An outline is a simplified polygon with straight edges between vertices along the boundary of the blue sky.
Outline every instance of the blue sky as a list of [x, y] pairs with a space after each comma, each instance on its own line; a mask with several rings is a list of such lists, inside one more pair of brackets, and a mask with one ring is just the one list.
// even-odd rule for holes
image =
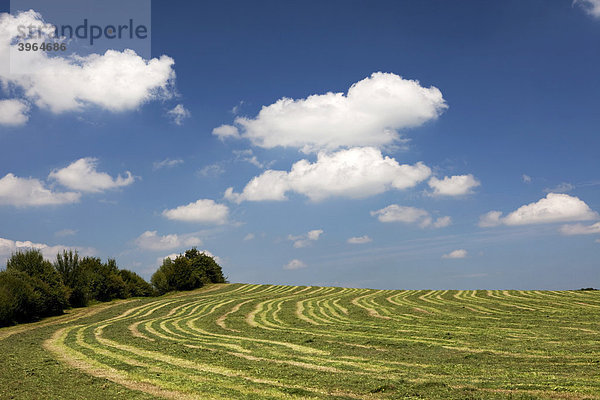
[[[252, 2], [152, 2], [151, 59], [118, 49], [93, 56], [94, 46], [81, 59], [33, 54], [8, 70], [8, 47], [16, 45], [13, 28], [24, 21], [42, 21], [43, 14], [4, 14], [0, 22], [1, 43], [0, 144], [0, 262], [24, 246], [38, 246], [50, 257], [63, 247], [78, 249], [83, 254], [116, 258], [119, 265], [149, 278], [164, 257], [195, 246], [217, 256], [231, 282], [327, 285], [392, 289], [457, 288], [570, 289], [600, 285], [600, 179], [599, 134], [600, 4], [596, 1], [403, 1]], [[8, 2], [0, 2], [3, 12], [11, 11]]]

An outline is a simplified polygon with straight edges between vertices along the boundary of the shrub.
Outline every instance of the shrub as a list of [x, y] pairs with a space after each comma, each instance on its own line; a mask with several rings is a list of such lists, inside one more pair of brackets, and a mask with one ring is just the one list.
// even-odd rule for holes
[[100, 258], [92, 257], [84, 257], [80, 262], [85, 274], [88, 278], [90, 298], [100, 301], [109, 301], [116, 298], [126, 298], [126, 287], [125, 283], [119, 274], [118, 268], [114, 259], [109, 259], [107, 263], [102, 263]]
[[49, 261], [43, 259], [41, 252], [35, 248], [27, 251], [14, 253], [7, 262], [6, 271], [11, 272], [23, 272], [31, 278], [29, 282], [35, 292], [39, 297], [39, 303], [35, 311], [36, 317], [41, 317], [62, 314], [64, 308], [68, 306], [69, 291], [64, 285], [60, 275]]
[[190, 290], [198, 288], [208, 283], [224, 283], [225, 279], [222, 273], [222, 269], [216, 262], [213, 257], [198, 251], [195, 247], [178, 256], [174, 261], [168, 258], [163, 260], [163, 263], [151, 278], [152, 283], [160, 294], [175, 290]]
[[35, 292], [33, 279], [24, 272], [14, 270], [8, 271], [0, 271], [0, 326], [7, 326], [19, 322], [32, 321], [40, 318], [40, 309], [42, 305], [40, 301], [40, 294]]
[[135, 272], [124, 269], [119, 271], [120, 278], [121, 277], [125, 284], [126, 292], [126, 297], [145, 297], [154, 295], [154, 290], [151, 285], [142, 278], [137, 274]]

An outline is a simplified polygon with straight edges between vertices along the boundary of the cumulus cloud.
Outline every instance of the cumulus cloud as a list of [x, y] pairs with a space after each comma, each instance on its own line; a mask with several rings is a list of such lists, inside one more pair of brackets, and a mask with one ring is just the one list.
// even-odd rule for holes
[[450, 177], [446, 176], [441, 180], [433, 176], [428, 182], [428, 184], [433, 190], [432, 195], [437, 196], [459, 196], [472, 193], [472, 189], [480, 185], [480, 182], [473, 177], [472, 173], [467, 175], [458, 175]]
[[560, 228], [560, 232], [565, 235], [581, 235], [596, 234], [600, 234], [600, 221], [591, 225], [584, 225], [580, 223], [576, 224], [572, 224], [564, 225]]
[[365, 147], [338, 151], [333, 153], [322, 152], [318, 154], [316, 162], [312, 163], [305, 159], [295, 162], [290, 171], [266, 170], [260, 175], [255, 177], [246, 185], [241, 193], [235, 193], [231, 187], [226, 190], [224, 198], [239, 203], [243, 201], [286, 200], [286, 192], [294, 192], [303, 194], [313, 201], [319, 201], [332, 196], [355, 198], [363, 198], [385, 192], [390, 189], [404, 189], [413, 187], [430, 176], [431, 172], [430, 168], [420, 162], [413, 165], [404, 164], [400, 165], [394, 158], [383, 156], [379, 150], [371, 147]]
[[169, 259], [173, 261], [181, 254], [178, 253], [173, 253], [162, 257], [158, 257], [155, 264], [160, 266], [163, 262], [165, 259]]
[[448, 216], [438, 218], [434, 221], [430, 214], [425, 210], [413, 207], [405, 206], [400, 206], [396, 204], [392, 204], [382, 209], [370, 212], [372, 216], [377, 216], [378, 220], [385, 223], [398, 222], [409, 224], [415, 223], [424, 228], [428, 227], [439, 228], [445, 227], [451, 224], [451, 218]]
[[242, 239], [245, 241], [249, 241], [254, 239], [255, 238], [255, 234], [251, 233], [249, 233]]
[[56, 255], [64, 250], [73, 250], [84, 256], [90, 256], [96, 253], [95, 249], [88, 247], [69, 246], [61, 245], [51, 245], [40, 243], [36, 243], [29, 241], [16, 241], [4, 238], [0, 238], [0, 260], [3, 264], [12, 254], [21, 251], [25, 251], [31, 249], [37, 249], [41, 251], [44, 257], [44, 258], [52, 260], [56, 258]]
[[75, 203], [80, 200], [81, 194], [74, 192], [56, 192], [46, 188], [44, 184], [37, 179], [31, 178], [21, 178], [16, 176], [11, 173], [9, 173], [0, 179], [0, 205], [11, 205], [19, 207], [35, 206], [54, 205]]
[[[118, 51], [108, 50], [103, 54], [63, 57], [59, 55], [48, 55], [45, 51], [29, 52], [15, 52], [19, 26], [42, 26], [45, 22], [40, 14], [31, 10], [14, 15], [4, 13], [0, 14], [0, 59], [8, 61], [10, 52], [10, 63], [0, 66], [0, 81], [5, 85], [17, 88], [30, 101], [41, 108], [57, 114], [72, 111], [81, 111], [92, 105], [113, 112], [119, 112], [136, 109], [148, 101], [171, 97], [175, 74], [173, 68], [174, 62], [172, 58], [166, 56], [145, 60], [131, 50]], [[50, 33], [51, 29], [44, 29], [46, 35]]]
[[[158, 265], [162, 265], [163, 261], [168, 258], [169, 259], [173, 261], [182, 254], [180, 253], [173, 253], [163, 257], [158, 257], [155, 264]], [[207, 250], [200, 250], [200, 252], [205, 254], [213, 258], [217, 263], [221, 265], [223, 260], [219, 257]]]
[[460, 249], [452, 251], [451, 252], [442, 256], [443, 259], [457, 259], [466, 258], [468, 254], [467, 250], [463, 249]]
[[12, 99], [8, 99], [6, 100], [0, 100], [0, 125], [9, 126], [19, 126], [23, 125], [28, 121], [29, 117], [28, 115], [29, 107], [26, 103], [20, 100]]
[[521, 225], [562, 222], [591, 220], [599, 218], [599, 214], [591, 210], [588, 205], [577, 197], [565, 194], [553, 193], [549, 193], [546, 197], [539, 200], [539, 201], [524, 205], [504, 217], [500, 211], [491, 211], [481, 216], [479, 224], [480, 227], [489, 227], [501, 225]]
[[173, 209], [165, 209], [162, 214], [168, 219], [181, 221], [192, 222], [218, 224], [223, 224], [227, 222], [229, 211], [228, 207], [225, 205], [217, 203], [210, 199], [200, 199], [195, 202], [180, 206]]
[[565, 193], [570, 191], [574, 189], [576, 187], [575, 186], [571, 184], [566, 182], [563, 182], [552, 188], [548, 188], [544, 189], [544, 192], [549, 193]]
[[595, 18], [599, 18], [600, 20], [600, 0], [574, 0], [572, 4], [577, 4], [584, 9], [586, 13]]
[[129, 171], [125, 171], [125, 176], [120, 175], [113, 179], [109, 174], [102, 172], [98, 172], [96, 169], [98, 162], [96, 158], [87, 157], [89, 158], [82, 158], [61, 169], [54, 170], [49, 174], [49, 178], [53, 179], [62, 185], [71, 189], [86, 192], [98, 193], [103, 191], [117, 188], [127, 186], [133, 183], [135, 179]]
[[135, 239], [134, 243], [140, 248], [145, 250], [158, 251], [171, 250], [176, 248], [198, 246], [202, 244], [202, 240], [192, 234], [184, 235], [171, 234], [163, 236], [157, 235], [157, 231], [146, 231], [137, 238]]
[[296, 236], [292, 235], [288, 235], [288, 239], [294, 242], [293, 246], [296, 248], [300, 248], [308, 246], [313, 241], [317, 241], [322, 233], [323, 233], [323, 229], [315, 229], [317, 230], [312, 230], [303, 235]]
[[167, 113], [172, 120], [176, 125], [182, 125], [184, 120], [189, 117], [190, 117], [190, 113], [187, 109], [186, 110], [182, 104], [178, 104], [172, 109], [167, 112]]
[[212, 134], [218, 137], [219, 139], [224, 140], [228, 138], [231, 138], [236, 139], [240, 138], [239, 132], [237, 127], [230, 125], [222, 125], [213, 129]]
[[181, 159], [174, 159], [166, 158], [165, 160], [159, 161], [153, 163], [153, 170], [157, 170], [165, 168], [170, 168], [183, 163], [185, 162]]
[[222, 139], [226, 137], [249, 139], [252, 144], [265, 148], [271, 148], [279, 146], [300, 148], [305, 152], [312, 152], [320, 150], [333, 150], [343, 147], [368, 146], [380, 147], [391, 144], [400, 139], [399, 130], [419, 126], [438, 117], [447, 107], [440, 90], [435, 87], [422, 87], [418, 81], [405, 79], [393, 73], [376, 72], [369, 77], [353, 84], [346, 93], [337, 93], [315, 94], [303, 99], [282, 98], [270, 105], [262, 107], [256, 118], [236, 117], [233, 125], [222, 125], [212, 132]]
[[348, 243], [353, 244], [365, 244], [371, 242], [372, 242], [372, 240], [369, 236], [365, 235], [364, 236], [356, 237], [352, 237], [347, 240]]
[[308, 266], [305, 263], [300, 260], [296, 259], [293, 259], [282, 268], [285, 270], [295, 270], [305, 268]]
[[523, 174], [522, 177], [522, 181], [525, 183], [531, 183], [532, 179], [531, 177], [525, 174]]

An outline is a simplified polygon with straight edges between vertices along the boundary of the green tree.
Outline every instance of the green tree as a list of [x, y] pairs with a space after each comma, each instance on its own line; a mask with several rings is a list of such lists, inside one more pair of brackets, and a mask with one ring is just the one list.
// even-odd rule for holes
[[63, 282], [70, 290], [69, 303], [72, 307], [82, 307], [87, 305], [90, 298], [90, 280], [86, 270], [80, 265], [78, 252], [63, 250], [62, 254], [58, 253], [54, 266], [62, 278]]
[[125, 283], [119, 274], [118, 268], [114, 259], [109, 259], [106, 263], [102, 263], [100, 258], [92, 257], [84, 257], [80, 262], [81, 265], [89, 279], [89, 284], [90, 298], [100, 301], [109, 301], [116, 298], [126, 298], [126, 287]]
[[144, 279], [134, 272], [126, 269], [121, 269], [119, 272], [120, 277], [121, 277], [125, 284], [126, 290], [126, 297], [145, 297], [154, 295], [154, 290], [150, 284], [144, 280]]
[[7, 326], [15, 323], [22, 322], [32, 321], [40, 318], [43, 306], [40, 294], [34, 290], [35, 283], [31, 277], [22, 271], [12, 270], [0, 271], [0, 326]]
[[182, 255], [181, 254], [174, 260], [167, 258], [163, 260], [163, 263], [151, 278], [152, 283], [161, 294], [175, 290], [190, 290], [198, 288], [208, 283], [224, 283], [225, 281], [221, 268], [212, 257], [202, 252], [200, 252], [195, 248], [188, 250]]
[[24, 273], [31, 278], [31, 284], [34, 291], [39, 297], [39, 307], [37, 307], [38, 317], [48, 316], [62, 314], [64, 308], [68, 306], [68, 302], [69, 292], [63, 283], [60, 275], [49, 261], [43, 259], [42, 253], [37, 249], [32, 249], [25, 251], [20, 251], [13, 254], [7, 262], [6, 271], [16, 271]]

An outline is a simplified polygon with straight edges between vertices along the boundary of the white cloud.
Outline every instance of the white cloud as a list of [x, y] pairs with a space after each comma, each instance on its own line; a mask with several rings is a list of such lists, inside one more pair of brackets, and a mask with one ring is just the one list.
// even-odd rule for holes
[[6, 13], [0, 14], [0, 59], [8, 61], [10, 52], [10, 63], [0, 66], [0, 79], [4, 85], [11, 85], [23, 92], [25, 97], [39, 107], [57, 114], [70, 111], [80, 111], [90, 106], [95, 106], [114, 112], [133, 110], [149, 101], [171, 97], [175, 74], [173, 70], [174, 60], [166, 56], [145, 61], [132, 50], [117, 51], [107, 50], [103, 55], [95, 54], [84, 56], [63, 57], [59, 55], [48, 56], [44, 51], [30, 52], [15, 52], [19, 26], [39, 26], [45, 23], [40, 14], [31, 10], [14, 16]]
[[207, 250], [200, 250], [201, 253], [205, 253], [206, 255], [211, 257], [220, 265], [224, 264], [223, 263], [223, 259], [218, 256], [214, 255], [214, 254]]
[[146, 231], [133, 241], [139, 248], [147, 250], [161, 251], [184, 247], [198, 246], [202, 244], [202, 240], [192, 234], [184, 235], [171, 234], [163, 236], [157, 235], [157, 231]]
[[472, 189], [475, 187], [480, 186], [480, 182], [474, 178], [472, 174], [467, 175], [458, 175], [450, 177], [446, 176], [441, 180], [433, 176], [428, 182], [428, 184], [433, 190], [432, 196], [459, 196], [472, 193]]
[[223, 140], [227, 138], [232, 138], [236, 139], [240, 138], [239, 132], [237, 127], [229, 125], [222, 125], [218, 127], [213, 129], [212, 134], [218, 137], [219, 139]]
[[129, 171], [125, 171], [126, 177], [120, 175], [113, 179], [109, 174], [102, 172], [98, 172], [96, 169], [98, 162], [96, 158], [87, 157], [89, 158], [82, 158], [59, 170], [54, 170], [49, 174], [49, 178], [54, 179], [62, 185], [71, 189], [86, 192], [98, 193], [107, 190], [127, 186], [133, 183], [135, 179]]
[[500, 225], [502, 222], [501, 220], [502, 212], [498, 211], [491, 211], [481, 216], [478, 225], [481, 227], [491, 227]]
[[181, 254], [178, 253], [173, 253], [162, 257], [158, 257], [156, 260], [155, 264], [159, 266], [162, 265], [164, 260], [168, 258], [169, 259], [173, 261]]
[[579, 223], [577, 224], [564, 225], [560, 228], [560, 232], [565, 235], [581, 235], [596, 234], [600, 234], [600, 221], [591, 225], [584, 225]]
[[448, 226], [451, 222], [451, 218], [447, 216], [438, 218], [434, 221], [430, 214], [425, 210], [413, 207], [405, 206], [400, 206], [396, 204], [392, 204], [382, 209], [370, 212], [372, 216], [377, 216], [378, 220], [385, 223], [394, 222], [401, 222], [409, 224], [415, 223], [424, 228], [429, 227], [440, 228]]
[[347, 240], [348, 243], [353, 244], [365, 244], [371, 242], [372, 242], [372, 240], [369, 236], [365, 235], [364, 236], [356, 237], [352, 237]]
[[247, 162], [259, 168], [264, 168], [264, 164], [259, 161], [258, 160], [256, 156], [251, 149], [246, 149], [248, 150], [244, 150], [238, 151], [239, 150], [233, 151], [237, 161], [242, 161]]
[[300, 260], [296, 259], [293, 259], [282, 268], [285, 270], [293, 270], [305, 268], [308, 266], [305, 263]]
[[321, 228], [316, 230], [312, 230], [303, 235], [296, 236], [292, 235], [288, 235], [288, 240], [294, 241], [293, 247], [297, 248], [301, 248], [306, 247], [310, 245], [311, 241], [317, 241], [323, 232]]
[[586, 13], [595, 18], [600, 18], [600, 0], [574, 0], [572, 4], [577, 4], [581, 6], [586, 12]]
[[[173, 261], [183, 253], [173, 253], [163, 257], [158, 257], [155, 264], [160, 266], [161, 264], [162, 266], [163, 261], [168, 258], [172, 260]], [[222, 265], [222, 261], [224, 261], [219, 257], [214, 255], [214, 254], [207, 250], [198, 250], [202, 253], [206, 253], [205, 254], [211, 257], [220, 265]]]
[[575, 186], [571, 184], [566, 182], [562, 182], [553, 188], [548, 188], [544, 189], [544, 192], [549, 193], [565, 193], [570, 191], [574, 189], [576, 187]]
[[0, 179], [0, 205], [11, 205], [19, 207], [34, 206], [54, 205], [75, 203], [80, 200], [81, 194], [73, 192], [55, 192], [45, 187], [43, 183], [37, 179], [31, 178], [23, 178], [17, 177], [11, 173], [9, 173]]
[[234, 122], [236, 126], [222, 125], [212, 132], [219, 137], [248, 138], [252, 144], [265, 148], [271, 148], [279, 146], [300, 148], [305, 152], [312, 152], [320, 150], [334, 150], [341, 147], [370, 146], [379, 147], [392, 144], [400, 139], [399, 130], [419, 126], [426, 122], [437, 118], [447, 107], [440, 90], [435, 87], [426, 88], [421, 86], [418, 81], [405, 79], [392, 73], [377, 72], [351, 86], [346, 94], [338, 93], [315, 94], [303, 99], [282, 98], [270, 105], [264, 106], [255, 118], [237, 117]]
[[181, 159], [174, 159], [166, 158], [165, 160], [159, 161], [153, 163], [153, 170], [156, 170], [164, 168], [170, 168], [183, 163], [185, 162]]
[[323, 230], [319, 229], [315, 230], [312, 230], [307, 233], [307, 238], [314, 241], [318, 240], [320, 236], [323, 232]]
[[204, 223], [223, 224], [227, 222], [229, 211], [228, 207], [225, 205], [217, 203], [210, 199], [200, 199], [195, 202], [180, 206], [173, 209], [165, 209], [162, 214], [167, 218], [173, 220]]
[[231, 112], [232, 114], [237, 115], [239, 113], [240, 109], [244, 104], [245, 103], [244, 100], [241, 100], [236, 106], [232, 107]]
[[14, 253], [31, 249], [37, 249], [41, 251], [45, 259], [52, 260], [56, 260], [56, 255], [64, 250], [68, 250], [70, 249], [76, 251], [83, 256], [90, 256], [96, 254], [96, 249], [85, 247], [58, 245], [53, 245], [53, 246], [41, 243], [36, 243], [29, 241], [15, 241], [8, 239], [0, 238], [0, 261], [3, 265], [7, 259]]
[[241, 193], [234, 193], [232, 188], [228, 188], [224, 195], [226, 199], [239, 203], [243, 201], [286, 200], [286, 193], [290, 191], [303, 194], [313, 201], [319, 201], [334, 196], [356, 198], [363, 198], [385, 192], [390, 189], [404, 189], [412, 187], [430, 176], [431, 170], [424, 164], [420, 162], [414, 165], [405, 164], [401, 165], [393, 158], [387, 156], [383, 156], [379, 150], [371, 147], [355, 148], [331, 153], [322, 152], [318, 154], [316, 162], [312, 163], [305, 159], [295, 162], [290, 171], [266, 170], [260, 175], [253, 178], [245, 187]]
[[248, 233], [243, 239], [245, 241], [253, 240], [255, 237], [256, 236], [252, 233]]
[[526, 183], [531, 183], [532, 179], [531, 177], [525, 174], [523, 174], [522, 177], [523, 182]]
[[27, 113], [29, 110], [29, 106], [24, 102], [20, 100], [12, 99], [5, 100], [0, 100], [0, 125], [11, 126], [19, 126], [23, 125], [28, 121], [29, 117]]
[[438, 218], [434, 221], [432, 226], [436, 228], [442, 228], [451, 225], [452, 221], [451, 217], [449, 216], [444, 216]]
[[546, 197], [532, 203], [522, 206], [505, 217], [502, 217], [502, 212], [498, 211], [491, 211], [481, 216], [479, 226], [484, 227], [488, 227], [500, 225], [520, 225], [561, 222], [592, 220], [599, 217], [598, 213], [591, 210], [588, 205], [577, 197], [565, 194], [549, 193]]
[[466, 258], [468, 253], [465, 249], [459, 249], [457, 250], [451, 251], [450, 253], [446, 254], [443, 255], [442, 258], [447, 259], [457, 259]]
[[186, 109], [184, 107], [182, 104], [178, 104], [172, 109], [167, 112], [167, 113], [172, 120], [176, 125], [182, 125], [184, 120], [185, 119], [191, 116], [190, 112]]
[[206, 166], [199, 170], [197, 171], [198, 175], [205, 177], [213, 176], [217, 176], [224, 173], [226, 171], [225, 170], [221, 165], [217, 164], [211, 164]]
[[62, 237], [75, 235], [78, 231], [77, 230], [69, 229], [65, 229], [55, 232], [55, 236]]

